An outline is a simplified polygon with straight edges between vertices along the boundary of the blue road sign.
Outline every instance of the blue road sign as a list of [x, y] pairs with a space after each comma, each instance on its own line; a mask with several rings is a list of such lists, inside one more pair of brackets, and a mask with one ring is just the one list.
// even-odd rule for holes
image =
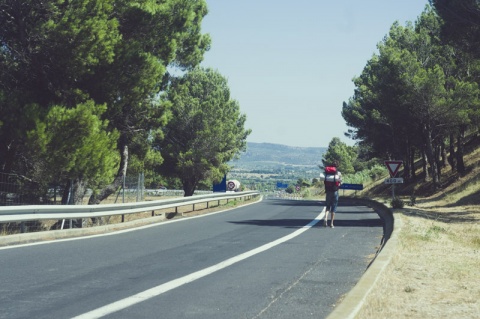
[[227, 189], [226, 184], [226, 176], [225, 174], [222, 180], [219, 184], [214, 184], [213, 187], [213, 192], [226, 192]]
[[288, 184], [280, 182], [277, 182], [276, 187], [279, 188], [287, 188], [288, 186]]
[[340, 189], [357, 190], [363, 190], [363, 184], [341, 184], [340, 187]]

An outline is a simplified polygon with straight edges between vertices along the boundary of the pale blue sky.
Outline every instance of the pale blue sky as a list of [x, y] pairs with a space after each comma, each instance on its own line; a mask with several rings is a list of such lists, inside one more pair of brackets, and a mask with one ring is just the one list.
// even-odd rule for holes
[[350, 146], [355, 142], [343, 136], [348, 128], [341, 115], [342, 103], [352, 97], [354, 88], [352, 78], [361, 74], [366, 63], [377, 50], [376, 46], [388, 32], [392, 24], [397, 20], [402, 26], [408, 21], [414, 22], [424, 9], [429, 0], [329, 0], [241, 0], [207, 0], [209, 11], [202, 24], [202, 31], [212, 36], [212, 49], [206, 53], [202, 66], [215, 68], [228, 79], [232, 97], [240, 103], [241, 112], [247, 115], [246, 127], [253, 130], [247, 141], [252, 142], [263, 142], [305, 147], [327, 147], [333, 137], [338, 137]]

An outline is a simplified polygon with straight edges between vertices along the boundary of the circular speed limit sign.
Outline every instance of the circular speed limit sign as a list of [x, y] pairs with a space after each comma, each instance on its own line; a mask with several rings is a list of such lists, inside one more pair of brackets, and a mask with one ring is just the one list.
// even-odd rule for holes
[[227, 183], [229, 184], [227, 185], [229, 189], [234, 189], [235, 187], [235, 183], [231, 181]]

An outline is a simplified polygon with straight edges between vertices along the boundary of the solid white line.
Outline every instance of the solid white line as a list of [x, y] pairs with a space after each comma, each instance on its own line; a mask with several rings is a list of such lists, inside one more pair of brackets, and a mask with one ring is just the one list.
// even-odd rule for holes
[[214, 265], [201, 270], [171, 281], [152, 288], [131, 296], [112, 303], [75, 317], [72, 319], [88, 319], [99, 318], [108, 315], [149, 299], [160, 295], [171, 290], [201, 278], [232, 265], [238, 262], [265, 251], [298, 236], [315, 225], [321, 220], [323, 219], [325, 207], [318, 216], [308, 224], [288, 235], [249, 251], [226, 260]]

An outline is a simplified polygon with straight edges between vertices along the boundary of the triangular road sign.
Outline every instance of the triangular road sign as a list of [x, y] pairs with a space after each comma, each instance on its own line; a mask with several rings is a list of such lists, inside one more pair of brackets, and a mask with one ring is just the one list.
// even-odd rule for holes
[[391, 177], [394, 178], [396, 175], [400, 167], [403, 163], [403, 161], [400, 161], [393, 160], [389, 161], [384, 161], [384, 162], [386, 166], [389, 171]]

